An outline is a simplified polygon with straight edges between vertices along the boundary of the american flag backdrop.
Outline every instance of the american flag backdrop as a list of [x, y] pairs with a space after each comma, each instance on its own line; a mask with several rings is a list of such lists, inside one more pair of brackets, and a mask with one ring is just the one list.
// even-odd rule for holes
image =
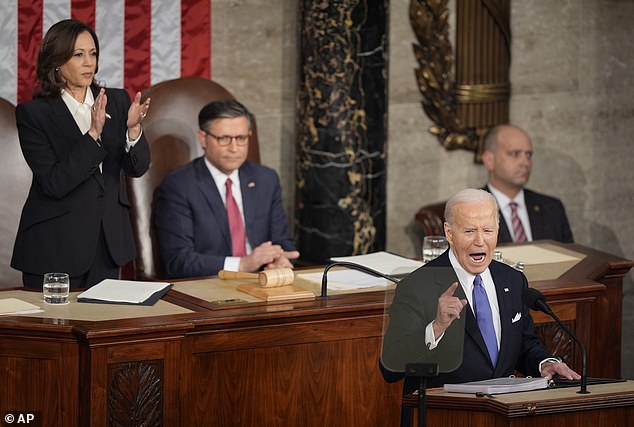
[[211, 0], [0, 0], [0, 96], [15, 104], [30, 99], [35, 82], [35, 68], [37, 53], [42, 37], [51, 25], [60, 20], [70, 18], [82, 20], [95, 29], [100, 43], [99, 71], [96, 79], [109, 87], [126, 88], [131, 95], [161, 81], [187, 76], [211, 78]]

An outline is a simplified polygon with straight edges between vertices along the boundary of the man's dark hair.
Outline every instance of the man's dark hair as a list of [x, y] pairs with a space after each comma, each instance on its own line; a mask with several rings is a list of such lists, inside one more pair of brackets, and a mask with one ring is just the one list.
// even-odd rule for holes
[[[95, 44], [97, 59], [95, 74], [98, 70], [99, 48], [99, 44], [97, 36], [94, 30], [86, 24], [78, 20], [71, 19], [67, 19], [58, 22], [50, 27], [43, 39], [38, 52], [36, 68], [36, 77], [38, 81], [38, 86], [34, 93], [34, 97], [40, 97], [59, 96], [66, 83], [63, 79], [59, 72], [59, 67], [63, 65], [71, 59], [74, 53], [76, 40], [81, 33], [88, 32], [91, 36]], [[97, 84], [93, 82], [93, 87]]]
[[249, 110], [245, 106], [235, 99], [224, 99], [210, 102], [201, 109], [198, 118], [199, 128], [202, 130], [207, 130], [207, 126], [214, 120], [219, 119], [246, 117], [249, 124], [249, 129], [252, 129], [252, 116]]

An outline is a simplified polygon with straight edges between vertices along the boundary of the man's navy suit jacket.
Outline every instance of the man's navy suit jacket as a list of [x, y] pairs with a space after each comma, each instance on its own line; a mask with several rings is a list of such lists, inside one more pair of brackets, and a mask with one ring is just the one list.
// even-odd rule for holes
[[[559, 199], [532, 191], [524, 188], [524, 196], [529, 218], [532, 236], [533, 240], [538, 240], [549, 239], [565, 243], [573, 243], [573, 236], [563, 204]], [[498, 243], [512, 243], [513, 241], [505, 220], [500, 210], [499, 214], [500, 219], [498, 239]], [[484, 189], [490, 192], [489, 186], [485, 186]]]
[[151, 153], [144, 134], [129, 151], [125, 152], [128, 110], [131, 102], [125, 90], [106, 88], [108, 115], [98, 145], [88, 133], [82, 134], [71, 113], [61, 97], [37, 98], [18, 105], [16, 109], [16, 119], [22, 151], [33, 174], [33, 180], [21, 217], [11, 263], [12, 267], [24, 272], [39, 275], [53, 271], [63, 271], [73, 277], [85, 274], [93, 263], [99, 235], [102, 228], [111, 257], [117, 265], [123, 265], [135, 257], [136, 253], [129, 212], [130, 204], [121, 181], [122, 171], [129, 176], [139, 177], [149, 168]]
[[[457, 383], [509, 376], [516, 370], [526, 375], [539, 376], [539, 363], [552, 355], [542, 346], [534, 330], [534, 326], [529, 310], [523, 302], [523, 291], [528, 285], [525, 276], [520, 272], [500, 262], [494, 261], [488, 266], [495, 284], [500, 313], [501, 329], [501, 340], [497, 363], [494, 368], [491, 361], [471, 307], [467, 304], [462, 312], [465, 327], [463, 340], [462, 361], [457, 368], [451, 372], [441, 372], [439, 376], [430, 378], [428, 382], [429, 387], [441, 386], [446, 383]], [[434, 295], [429, 295], [430, 286], [421, 284], [420, 278], [425, 275], [427, 269], [438, 267], [451, 267], [447, 251], [440, 256], [406, 277], [398, 284], [390, 312], [389, 326], [384, 341], [398, 344], [408, 352], [412, 353], [412, 345], [420, 346], [419, 354], [442, 351], [441, 345], [451, 345], [451, 335], [449, 340], [442, 339], [435, 350], [427, 350], [425, 346], [425, 326], [435, 318], [438, 296], [448, 288], [451, 283], [439, 284]], [[403, 377], [396, 372], [389, 372], [382, 360], [382, 370], [387, 381]], [[459, 286], [455, 296], [464, 297], [463, 288]], [[394, 334], [395, 338], [387, 335]]]
[[[214, 275], [223, 268], [225, 257], [232, 255], [231, 238], [226, 209], [213, 179], [202, 156], [167, 176], [163, 181], [157, 193], [155, 213], [155, 224], [167, 275], [171, 278], [205, 276]], [[253, 249], [267, 240], [280, 245], [287, 251], [295, 250], [295, 245], [290, 235], [282, 201], [279, 179], [275, 171], [269, 168], [246, 161], [239, 169], [239, 174], [245, 220], [245, 228], [247, 239]]]

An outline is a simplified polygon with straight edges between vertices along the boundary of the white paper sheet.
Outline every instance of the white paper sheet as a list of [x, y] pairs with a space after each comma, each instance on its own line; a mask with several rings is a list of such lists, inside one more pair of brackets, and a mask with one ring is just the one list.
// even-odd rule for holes
[[356, 263], [388, 275], [400, 275], [410, 273], [423, 265], [421, 261], [414, 260], [383, 251], [363, 255], [342, 257], [333, 257], [331, 261], [340, 261]]
[[[354, 270], [347, 269], [345, 270], [328, 270], [328, 289], [333, 290], [339, 290], [362, 289], [366, 288], [386, 286], [392, 283], [386, 279]], [[318, 273], [299, 273], [297, 276], [312, 282], [321, 283], [323, 275], [323, 271]]]
[[35, 305], [21, 300], [16, 298], [6, 298], [4, 299], [0, 299], [0, 315], [10, 315], [29, 314], [36, 313], [44, 311], [39, 307]]

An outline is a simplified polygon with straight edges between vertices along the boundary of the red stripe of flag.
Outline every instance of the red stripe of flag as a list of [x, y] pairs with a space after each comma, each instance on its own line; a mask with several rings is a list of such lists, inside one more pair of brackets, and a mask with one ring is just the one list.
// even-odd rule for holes
[[20, 103], [31, 99], [33, 90], [36, 83], [36, 66], [37, 54], [42, 37], [43, 16], [43, 0], [18, 0], [17, 63], [17, 102]]
[[125, 7], [124, 38], [124, 86], [128, 91], [132, 99], [137, 91], [143, 91], [150, 86], [151, 76], [151, 0], [125, 0]]
[[211, 1], [185, 0], [181, 0], [181, 77], [194, 76], [206, 78], [211, 78]]
[[71, 0], [71, 15], [72, 19], [80, 20], [89, 26], [93, 29], [95, 29], [95, 6], [96, 0]]

